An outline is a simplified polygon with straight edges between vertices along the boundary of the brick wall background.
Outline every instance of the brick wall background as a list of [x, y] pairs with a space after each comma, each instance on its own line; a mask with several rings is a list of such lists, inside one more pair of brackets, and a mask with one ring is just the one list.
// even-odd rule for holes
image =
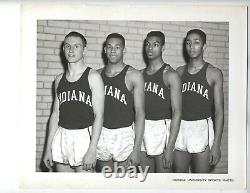
[[103, 45], [105, 38], [109, 33], [116, 32], [120, 33], [125, 37], [127, 52], [124, 58], [125, 63], [129, 64], [138, 69], [145, 68], [142, 51], [143, 41], [149, 31], [154, 30], [160, 30], [165, 33], [166, 39], [166, 49], [163, 56], [164, 61], [170, 64], [175, 69], [179, 66], [185, 64], [183, 53], [183, 40], [188, 30], [194, 28], [201, 28], [207, 35], [207, 48], [204, 55], [205, 60], [222, 70], [224, 78], [224, 96], [225, 118], [224, 131], [222, 139], [222, 158], [218, 165], [213, 169], [213, 173], [228, 173], [228, 93], [229, 49], [229, 24], [225, 22], [174, 22], [158, 21], [156, 22], [136, 21], [78, 21], [68, 20], [64, 21], [60, 20], [39, 20], [37, 23], [37, 77], [36, 110], [36, 171], [42, 171], [45, 169], [41, 166], [41, 162], [46, 135], [46, 131], [48, 127], [48, 122], [52, 107], [53, 97], [53, 82], [56, 75], [64, 71], [64, 69], [60, 55], [62, 42], [66, 34], [71, 31], [77, 31], [81, 33], [86, 37], [88, 44], [88, 52], [85, 60], [86, 64], [96, 69], [103, 67], [104, 63], [102, 57]]

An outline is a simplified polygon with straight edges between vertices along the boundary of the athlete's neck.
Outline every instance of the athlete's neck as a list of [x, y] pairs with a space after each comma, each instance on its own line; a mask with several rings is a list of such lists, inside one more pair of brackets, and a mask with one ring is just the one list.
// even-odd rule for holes
[[80, 60], [80, 61], [73, 63], [68, 63], [68, 73], [71, 77], [72, 76], [78, 75], [78, 74], [83, 72], [88, 67], [84, 64], [83, 60]]
[[122, 61], [121, 62], [113, 64], [114, 63], [108, 63], [106, 67], [106, 71], [111, 72], [118, 72], [122, 70], [126, 64]]
[[198, 59], [190, 59], [188, 63], [189, 68], [193, 68], [198, 69], [202, 68], [205, 63], [205, 62], [202, 57], [200, 60], [200, 58]]
[[147, 68], [149, 70], [156, 71], [161, 68], [164, 63], [163, 59], [161, 58], [156, 58], [158, 59], [150, 60], [149, 59], [149, 64]]

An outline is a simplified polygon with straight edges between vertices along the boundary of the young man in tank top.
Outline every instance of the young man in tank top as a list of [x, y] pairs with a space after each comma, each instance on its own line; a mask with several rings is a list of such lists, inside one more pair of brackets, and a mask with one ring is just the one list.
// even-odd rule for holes
[[152, 31], [147, 34], [145, 41], [145, 50], [148, 61], [148, 66], [143, 70], [143, 74], [145, 82], [145, 112], [146, 116], [145, 125], [145, 130], [142, 147], [141, 158], [141, 164], [143, 167], [150, 166], [149, 172], [163, 173], [172, 171], [172, 167], [174, 155], [174, 148], [176, 139], [179, 129], [181, 117], [181, 81], [177, 72], [169, 65], [163, 62], [162, 54], [164, 50], [165, 40], [165, 35], [159, 31]]
[[[189, 59], [187, 65], [179, 67], [177, 70], [182, 79], [182, 119], [179, 133], [176, 141], [175, 164], [175, 168], [176, 172], [183, 173], [191, 171], [195, 173], [206, 173], [210, 172], [210, 166], [215, 165], [219, 162], [221, 155], [220, 147], [223, 128], [224, 111], [223, 108], [223, 76], [222, 71], [203, 60], [203, 55], [206, 45], [206, 34], [199, 29], [193, 29], [187, 33], [185, 41], [185, 48]], [[212, 110], [214, 107], [214, 124], [212, 119], [213, 115]], [[213, 124], [215, 128], [213, 130]]]
[[121, 167], [127, 168], [130, 164], [134, 165], [138, 165], [140, 161], [140, 150], [144, 128], [144, 81], [140, 72], [132, 67], [123, 63], [123, 56], [125, 52], [125, 40], [123, 36], [117, 33], [112, 33], [107, 36], [104, 49], [108, 61], [106, 66], [99, 70], [103, 79], [105, 90], [105, 99], [104, 122], [102, 132], [98, 143], [97, 154], [98, 161], [97, 162], [98, 171], [102, 171], [103, 166], [108, 166], [114, 173], [114, 163]]
[[77, 32], [70, 32], [64, 39], [63, 49], [65, 57], [68, 63], [68, 67], [66, 72], [57, 76], [55, 80], [55, 94], [53, 110], [49, 123], [49, 129], [47, 143], [43, 160], [46, 166], [50, 169], [55, 163], [55, 168], [57, 172], [93, 172], [96, 162], [96, 150], [103, 122], [104, 102], [104, 87], [102, 79], [98, 72], [86, 66], [84, 62], [84, 58], [86, 51], [87, 42], [83, 35]]

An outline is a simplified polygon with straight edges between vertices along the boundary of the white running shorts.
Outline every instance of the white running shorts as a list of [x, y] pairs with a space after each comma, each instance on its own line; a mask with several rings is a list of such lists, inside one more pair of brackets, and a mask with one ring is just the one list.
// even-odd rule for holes
[[189, 121], [181, 120], [180, 130], [179, 131], [175, 146], [175, 149], [182, 151], [186, 151], [190, 153], [199, 153], [205, 151], [206, 147], [209, 145], [211, 149], [211, 147], [213, 143], [214, 138], [214, 134], [213, 123], [211, 117], [206, 119], [193, 121]]
[[133, 128], [133, 126], [128, 126], [130, 127], [126, 127], [115, 129], [110, 129], [103, 127], [97, 147], [97, 159], [101, 160], [102, 161], [107, 161], [113, 159], [113, 160], [118, 162], [125, 161], [131, 153], [133, 151], [135, 135]]
[[76, 129], [67, 129], [60, 127], [59, 127], [54, 136], [52, 144], [52, 155], [53, 161], [60, 163], [67, 164], [71, 166], [78, 166], [82, 165], [82, 162], [83, 158], [89, 147], [90, 141], [90, 129], [92, 128]]
[[146, 151], [147, 155], [151, 155], [153, 156], [162, 154], [164, 149], [168, 142], [168, 140], [170, 133], [170, 126], [171, 120], [169, 119], [166, 119], [162, 120], [145, 120], [145, 128], [144, 135], [142, 143], [141, 151]]

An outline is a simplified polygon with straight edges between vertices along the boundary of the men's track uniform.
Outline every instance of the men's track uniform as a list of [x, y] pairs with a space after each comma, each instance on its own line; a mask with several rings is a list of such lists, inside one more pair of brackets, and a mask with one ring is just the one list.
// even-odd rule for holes
[[106, 76], [105, 72], [106, 68], [104, 68], [101, 74], [104, 83], [105, 89], [105, 101], [104, 120], [103, 127], [97, 148], [97, 158], [103, 161], [107, 161], [111, 159], [118, 162], [126, 160], [132, 151], [134, 146], [134, 140], [135, 136], [134, 131], [132, 126], [134, 121], [134, 114], [133, 105], [134, 107], [133, 95], [127, 88], [125, 81], [125, 77], [127, 72], [129, 68], [129, 65], [126, 65], [121, 72], [117, 75], [113, 77]]
[[188, 71], [188, 67], [186, 64], [182, 77], [182, 119], [180, 128], [178, 136], [176, 141], [175, 148], [181, 151], [187, 151], [190, 153], [198, 153], [204, 151], [208, 145], [211, 147], [214, 137], [213, 123], [211, 118], [213, 101], [214, 97], [213, 88], [208, 84], [206, 76], [206, 72], [209, 64], [205, 63], [201, 70], [197, 73], [191, 75]]
[[163, 79], [163, 75], [164, 69], [169, 65], [163, 64], [161, 68], [155, 73], [151, 75], [147, 74], [145, 70], [144, 70], [143, 74], [145, 82], [145, 111], [146, 115], [145, 126], [144, 136], [142, 146], [142, 151], [146, 151], [148, 155], [158, 155], [162, 154], [165, 147], [168, 141], [170, 133], [171, 104], [170, 97], [170, 90], [165, 84]]
[[88, 78], [90, 68], [88, 67], [83, 73], [81, 77], [77, 81], [73, 82], [69, 82], [66, 78], [66, 73], [64, 73], [58, 85], [57, 90], [57, 94], [59, 102], [59, 127], [56, 132], [52, 144], [52, 153], [53, 161], [60, 163], [68, 164], [72, 166], [78, 166], [82, 165], [82, 160], [89, 146], [90, 140], [90, 132], [94, 119], [92, 104], [92, 93], [89, 85]]

